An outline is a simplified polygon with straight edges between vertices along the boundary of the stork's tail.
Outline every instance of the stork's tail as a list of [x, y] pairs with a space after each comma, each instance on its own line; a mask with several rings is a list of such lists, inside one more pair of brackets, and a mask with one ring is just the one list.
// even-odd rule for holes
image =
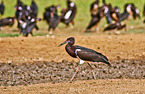
[[109, 62], [105, 63], [109, 66], [111, 66], [111, 63]]
[[106, 60], [103, 62], [109, 66], [111, 66], [111, 63], [108, 61]]

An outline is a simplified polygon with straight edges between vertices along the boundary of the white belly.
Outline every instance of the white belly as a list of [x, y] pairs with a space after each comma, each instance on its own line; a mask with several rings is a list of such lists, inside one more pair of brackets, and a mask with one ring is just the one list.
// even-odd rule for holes
[[67, 19], [69, 18], [72, 12], [70, 9], [65, 15], [64, 18]]

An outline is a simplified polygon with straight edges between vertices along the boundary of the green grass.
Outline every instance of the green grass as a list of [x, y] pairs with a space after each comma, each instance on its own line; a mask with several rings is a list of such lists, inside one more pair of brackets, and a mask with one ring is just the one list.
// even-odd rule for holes
[[8, 34], [4, 33], [0, 33], [0, 37], [16, 37], [20, 35], [18, 34], [14, 34], [6, 33]]
[[[69, 28], [65, 28], [65, 25], [61, 23], [60, 22], [59, 27], [58, 25], [59, 31], [64, 31], [64, 32], [68, 30], [74, 32], [84, 32], [84, 31], [88, 24], [90, 20], [90, 14], [89, 10], [90, 8], [90, 4], [95, 0], [73, 0], [73, 2], [75, 2], [77, 6], [77, 14], [75, 18], [75, 25], [74, 29]], [[143, 10], [144, 0], [106, 0], [106, 3], [111, 3], [113, 7], [114, 6], [118, 6], [120, 8], [121, 12], [124, 10], [124, 5], [127, 3], [134, 3], [139, 10], [140, 11], [141, 19], [133, 20], [132, 18], [128, 21], [126, 21], [127, 24], [127, 28], [130, 28], [130, 26], [134, 26], [135, 27], [134, 30], [129, 30], [129, 32], [133, 31], [134, 32], [139, 30], [144, 32], [145, 31], [145, 27], [144, 27], [142, 14]], [[66, 7], [66, 0], [35, 0], [39, 8], [39, 15], [37, 15], [41, 18], [43, 17], [42, 15], [44, 11], [45, 7], [52, 5], [60, 5], [60, 8], [58, 9], [59, 15], [61, 10], [61, 9]], [[9, 16], [13, 16], [15, 15], [15, 11], [14, 6], [16, 5], [16, 1], [18, 0], [4, 0], [5, 8], [5, 12], [3, 16], [0, 18], [3, 18]], [[40, 21], [42, 22], [38, 22], [39, 28], [40, 26], [40, 31], [45, 31], [44, 36], [47, 30], [48, 26], [44, 21]], [[101, 29], [102, 31], [106, 23], [105, 17], [99, 24], [100, 31]], [[22, 0], [23, 3], [29, 5], [31, 4], [31, 0]], [[9, 32], [10, 34], [2, 35], [6, 33], [0, 33], [0, 37], [5, 36], [9, 36], [13, 36], [13, 34], [11, 35], [11, 32]], [[102, 3], [102, 0], [100, 0], [100, 7]], [[14, 28], [17, 28], [15, 24]], [[39, 33], [35, 34], [38, 35], [39, 35]], [[44, 35], [42, 34], [40, 33], [40, 35]], [[15, 37], [15, 34], [14, 35]]]

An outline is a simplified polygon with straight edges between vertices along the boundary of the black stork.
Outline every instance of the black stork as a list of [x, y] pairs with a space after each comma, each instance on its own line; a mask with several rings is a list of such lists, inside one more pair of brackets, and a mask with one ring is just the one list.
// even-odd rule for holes
[[0, 6], [0, 14], [3, 15], [5, 10], [5, 6], [4, 5], [3, 0], [2, 0]]
[[130, 15], [133, 14], [135, 20], [136, 17], [139, 17], [139, 10], [133, 5], [135, 4], [130, 3], [132, 4], [128, 3], [130, 4], [125, 4], [124, 8], [125, 6], [124, 11], [124, 12], [119, 15], [118, 21], [119, 23], [129, 18]]
[[34, 0], [32, 0], [31, 5], [32, 6], [30, 6], [32, 10], [32, 13], [36, 18], [38, 14], [38, 7]]
[[90, 32], [92, 27], [96, 26], [96, 28], [98, 24], [104, 16], [105, 16], [109, 9], [107, 5], [104, 4], [104, 5], [100, 7], [97, 13], [92, 17], [90, 22], [86, 29], [86, 32]]
[[108, 26], [103, 30], [104, 32], [110, 30], [116, 29], [119, 30], [125, 28], [125, 32], [126, 30], [126, 24], [123, 24], [123, 25], [120, 23], [111, 23], [113, 24], [109, 24], [109, 26]]
[[67, 26], [71, 25], [73, 28], [74, 23], [74, 19], [76, 15], [77, 11], [77, 8], [75, 3], [70, 0], [67, 0], [67, 9], [62, 9], [61, 14], [60, 18], [61, 16], [61, 22], [65, 24], [67, 25], [65, 26]]
[[55, 30], [57, 27], [60, 21], [60, 16], [58, 14], [57, 9], [59, 6], [60, 5], [54, 6], [56, 5], [52, 5], [50, 6], [46, 8], [45, 7], [45, 11], [43, 15], [43, 19], [46, 20], [49, 25], [48, 31], [52, 32], [51, 31], [51, 30]]
[[[107, 57], [100, 53], [88, 48], [83, 47], [76, 45], [74, 45], [75, 41], [75, 38], [74, 37], [70, 37], [68, 38], [67, 39], [67, 40], [59, 45], [60, 46], [66, 43], [68, 44], [65, 46], [66, 53], [67, 52], [71, 57], [75, 58], [79, 58], [80, 60], [80, 62], [78, 66], [76, 71], [72, 77], [70, 81], [72, 81], [79, 70], [80, 65], [84, 63], [85, 61], [96, 62], [102, 62], [109, 65], [109, 66], [111, 65], [108, 60]], [[89, 62], [88, 63], [88, 64], [90, 67], [92, 71], [94, 78], [95, 79], [96, 79], [95, 75], [93, 71], [93, 68]]]
[[8, 17], [6, 18], [0, 19], [0, 27], [7, 26], [11, 26], [9, 27], [13, 26], [15, 18], [16, 17]]
[[91, 5], [90, 9], [91, 15], [92, 16], [96, 14], [99, 8], [99, 0], [95, 0], [97, 1], [94, 1]]
[[140, 18], [139, 10], [133, 3], [131, 8], [132, 12], [132, 15], [134, 19], [135, 20], [136, 20], [138, 16], [139, 20]]
[[[144, 3], [143, 15], [145, 17], [145, 5]], [[145, 18], [144, 21], [143, 21], [145, 24]]]

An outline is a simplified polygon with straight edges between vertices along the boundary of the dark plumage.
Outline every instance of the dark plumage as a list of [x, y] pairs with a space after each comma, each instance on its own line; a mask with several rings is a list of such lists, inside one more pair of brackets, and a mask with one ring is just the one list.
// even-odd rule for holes
[[113, 21], [118, 22], [119, 18], [120, 12], [119, 8], [116, 6], [113, 8], [112, 8], [110, 13], [112, 20], [115, 20]]
[[[82, 64], [86, 61], [95, 62], [102, 62], [108, 65], [110, 65], [109, 61], [108, 61], [107, 57], [102, 54], [91, 49], [75, 45], [74, 46], [75, 41], [74, 37], [71, 37], [69, 38], [64, 42], [59, 45], [60, 46], [66, 43], [68, 44], [65, 46], [65, 48], [68, 54], [74, 58], [79, 58], [80, 59], [80, 63], [78, 64]], [[71, 79], [71, 81], [72, 81], [75, 75], [78, 71], [78, 69]], [[93, 72], [94, 79], [96, 79], [94, 74]], [[88, 63], [91, 68], [92, 69], [91, 65]], [[79, 65], [78, 68], [79, 70]]]
[[144, 6], [143, 11], [143, 15], [145, 18], [145, 3]]
[[126, 30], [126, 24], [122, 25], [119, 23], [114, 23], [112, 24], [111, 24], [108, 26], [103, 30], [104, 32], [110, 30], [116, 29], [119, 30], [125, 28]]
[[112, 22], [113, 21], [118, 22], [119, 14], [120, 16], [119, 9], [118, 7], [112, 7], [112, 5], [110, 4], [108, 5], [109, 9], [108, 12], [106, 14], [106, 19], [108, 24], [111, 24]]
[[16, 13], [15, 11], [15, 16], [17, 20], [17, 24], [18, 22], [17, 26], [20, 30], [20, 27], [21, 29], [19, 21], [21, 20], [25, 20], [27, 18], [25, 18], [24, 5], [22, 2], [23, 1], [17, 0], [17, 4], [15, 5], [15, 9]]
[[17, 5], [19, 6], [23, 6], [23, 2], [21, 0], [17, 0]]
[[99, 8], [99, 0], [95, 0], [97, 1], [94, 1], [91, 5], [90, 9], [91, 15], [92, 16], [96, 14]]
[[133, 17], [136, 21], [137, 17], [140, 18], [139, 9], [137, 8], [136, 7], [133, 3], [131, 8]]
[[8, 18], [1, 19], [0, 22], [0, 27], [7, 26], [13, 26], [15, 17], [6, 17]]
[[87, 25], [87, 30], [85, 31], [91, 31], [89, 30], [100, 22], [101, 18], [99, 16], [97, 17], [93, 17], [90, 22], [88, 26]]
[[32, 31], [35, 27], [36, 25], [36, 21], [35, 17], [31, 17], [29, 16], [26, 21], [21, 21], [20, 19], [20, 28], [21, 26], [20, 30], [21, 28], [20, 34], [22, 34], [27, 37], [29, 34], [33, 35]]
[[[20, 29], [20, 33], [22, 33], [27, 36], [28, 35], [23, 33], [25, 30], [27, 34], [29, 32], [30, 34], [32, 30], [27, 30], [29, 29], [27, 28], [32, 26], [33, 28], [32, 23], [34, 25], [35, 23], [35, 27], [33, 27], [37, 30], [39, 30], [38, 25], [37, 27], [36, 22], [41, 20], [39, 18], [37, 18], [38, 9], [38, 8], [34, 0], [32, 0], [31, 5], [32, 6], [25, 5], [21, 2], [23, 1], [17, 0], [17, 3], [15, 7], [16, 11], [15, 15], [17, 19], [18, 23], [18, 28]], [[36, 20], [34, 21], [33, 22], [29, 20], [33, 19], [32, 18]], [[39, 19], [39, 20], [37, 20], [38, 19]]]
[[50, 29], [55, 30], [58, 25], [60, 21], [60, 18], [57, 13], [57, 7], [59, 6], [56, 6], [52, 5], [52, 6], [45, 8], [45, 11], [43, 15], [43, 19], [46, 20], [49, 25], [48, 31], [52, 30]]
[[2, 1], [0, 5], [0, 11], [1, 15], [3, 15], [5, 10], [5, 6], [4, 5], [3, 0]]
[[138, 17], [139, 17], [139, 13], [137, 8], [136, 8], [134, 4], [127, 4], [123, 7], [125, 7], [124, 10], [124, 12], [120, 14], [118, 11], [120, 9], [116, 7], [114, 8], [112, 8], [111, 14], [112, 12], [112, 17], [115, 21], [115, 23], [109, 25], [103, 30], [104, 32], [108, 30], [112, 30], [115, 29], [119, 30], [125, 28], [126, 31], [126, 24], [121, 24], [124, 20], [128, 19], [128, 18], [132, 13], [135, 20], [137, 16]]
[[112, 20], [111, 14], [112, 6], [110, 3], [108, 6], [108, 12], [106, 14], [106, 19], [108, 24], [111, 24]]
[[[117, 7], [111, 8], [110, 13], [112, 20], [116, 21], [114, 22], [116, 23], [120, 23], [125, 20], [128, 19], [131, 14], [132, 14], [132, 15], [135, 20], [138, 16], [140, 19], [139, 11], [135, 6], [135, 5], [131, 3], [132, 4], [125, 4], [124, 8], [124, 12], [123, 13], [119, 13], [119, 8]], [[108, 15], [110, 14], [106, 14], [106, 16]]]
[[[145, 17], [145, 4], [144, 3], [143, 15]], [[143, 21], [145, 24], [145, 19], [144, 17], [144, 21]]]
[[[32, 0], [31, 4], [30, 8], [31, 7], [32, 12], [30, 14], [36, 17], [37, 19], [38, 13], [38, 7], [35, 1], [33, 0]], [[39, 30], [38, 26], [36, 24], [35, 29], [38, 30]]]
[[125, 20], [129, 17], [130, 14], [126, 11], [124, 12], [123, 13], [119, 15], [119, 20], [118, 21], [119, 23]]
[[34, 0], [32, 0], [31, 4], [30, 8], [31, 6], [32, 13], [36, 18], [38, 14], [38, 7]]
[[109, 63], [107, 57], [98, 52], [95, 51], [91, 49], [79, 46], [75, 46], [77, 50], [78, 49], [82, 50], [77, 52], [77, 56], [81, 59], [86, 61], [99, 62], [103, 62], [109, 65], [111, 64]]
[[68, 26], [70, 24], [74, 25], [74, 21], [73, 21], [76, 14], [76, 10], [77, 12], [76, 8], [77, 10], [75, 3], [70, 1], [71, 0], [67, 0], [67, 9], [63, 9], [61, 12], [61, 17], [60, 15], [61, 19], [61, 22], [67, 25]]
[[[118, 19], [120, 20], [118, 21], [119, 23], [127, 19], [128, 19], [128, 18], [132, 13], [133, 15], [134, 16], [139, 16], [139, 14], [137, 10], [139, 10], [133, 5], [135, 4], [127, 4], [123, 7], [125, 7], [124, 10], [124, 12], [120, 14]], [[135, 18], [136, 17], [134, 17], [134, 18]]]
[[100, 7], [97, 13], [98, 14], [93, 15], [89, 24], [87, 27], [86, 31], [90, 31], [90, 29], [99, 23], [101, 19], [105, 16], [109, 9], [108, 10], [108, 6], [104, 5], [101, 7]]

